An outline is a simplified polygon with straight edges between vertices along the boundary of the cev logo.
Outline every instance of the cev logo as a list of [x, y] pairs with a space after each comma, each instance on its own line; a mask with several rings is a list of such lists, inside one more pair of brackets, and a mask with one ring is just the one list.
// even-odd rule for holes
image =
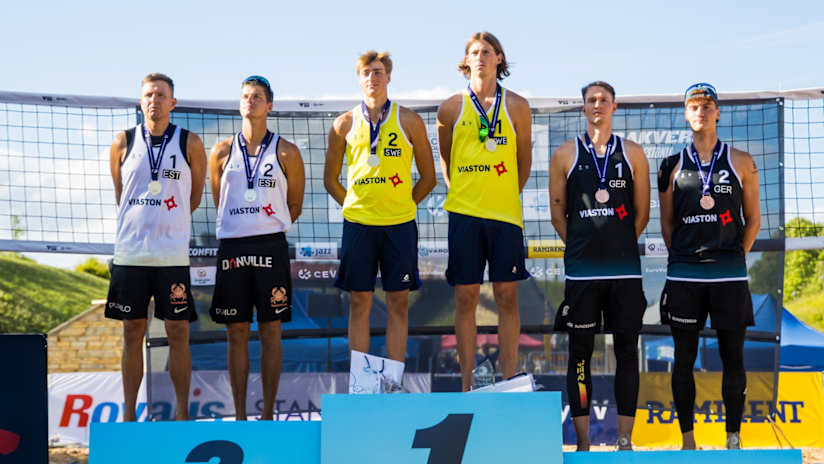
[[297, 272], [300, 279], [306, 280], [310, 278], [311, 276], [311, 271], [307, 269], [301, 269]]

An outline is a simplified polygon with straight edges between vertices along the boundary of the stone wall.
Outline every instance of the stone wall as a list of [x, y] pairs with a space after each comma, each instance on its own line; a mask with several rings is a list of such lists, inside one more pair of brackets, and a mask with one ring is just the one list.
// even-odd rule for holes
[[104, 318], [105, 300], [94, 300], [90, 309], [76, 316], [50, 331], [48, 335], [48, 373], [67, 372], [86, 372], [119, 371], [122, 349], [122, 322]]

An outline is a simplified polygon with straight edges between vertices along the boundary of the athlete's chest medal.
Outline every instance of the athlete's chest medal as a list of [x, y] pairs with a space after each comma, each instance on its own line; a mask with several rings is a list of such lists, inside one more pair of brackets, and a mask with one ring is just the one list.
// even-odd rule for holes
[[253, 167], [250, 163], [246, 139], [243, 135], [242, 132], [238, 133], [238, 143], [241, 150], [244, 163], [244, 167], [247, 181], [247, 188], [243, 195], [245, 200], [250, 203], [256, 201], [258, 194], [254, 187], [255, 181], [260, 163], [266, 151], [274, 136], [274, 134], [267, 129], [265, 134], [260, 144], [257, 155]]
[[697, 151], [693, 143], [690, 148], [690, 154], [695, 165], [702, 184], [702, 195], [699, 201], [701, 208], [705, 210], [709, 210], [713, 209], [715, 205], [715, 201], [711, 194], [711, 184], [713, 171], [717, 160], [723, 147], [719, 139], [715, 145], [710, 163], [708, 172], [705, 174]]
[[164, 132], [157, 156], [155, 155], [151, 138], [151, 134], [144, 123], [141, 127], [144, 140], [147, 150], [147, 155], [150, 167], [150, 175], [151, 179], [147, 187], [149, 194], [154, 196], [159, 195], [162, 191], [162, 186], [159, 180], [159, 172], [163, 157], [169, 141], [174, 131], [174, 126], [170, 123]]
[[501, 86], [497, 83], [496, 88], [495, 100], [493, 104], [493, 115], [490, 121], [487, 114], [473, 90], [468, 86], [467, 90], [470, 98], [476, 111], [480, 116], [479, 135], [479, 139], [484, 145], [485, 149], [489, 152], [495, 152], [498, 144], [494, 137], [495, 130], [499, 127], [499, 114], [501, 103], [502, 90]]
[[606, 146], [603, 163], [603, 168], [600, 164], [592, 141], [589, 135], [585, 131], [584, 136], [585, 147], [590, 154], [595, 168], [597, 177], [599, 182], [599, 186], [595, 193], [594, 197], [597, 203], [605, 204], [609, 201], [610, 195], [607, 189], [607, 171], [610, 158], [617, 147], [617, 139], [615, 135], [611, 135], [609, 141]]
[[378, 120], [376, 124], [373, 124], [369, 113], [369, 110], [365, 102], [361, 102], [361, 108], [364, 119], [368, 122], [369, 126], [370, 144], [370, 155], [367, 160], [367, 164], [374, 169], [380, 165], [380, 158], [377, 153], [377, 149], [379, 138], [380, 129], [384, 121], [387, 112], [391, 106], [391, 102], [387, 99], [383, 106]]

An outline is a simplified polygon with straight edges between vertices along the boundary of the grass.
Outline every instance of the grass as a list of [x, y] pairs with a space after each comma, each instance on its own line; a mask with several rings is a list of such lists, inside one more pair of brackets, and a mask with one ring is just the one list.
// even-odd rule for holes
[[824, 331], [824, 292], [820, 292], [812, 295], [806, 295], [790, 302], [784, 302], [784, 306], [793, 314], [807, 324], [820, 331]]
[[60, 269], [40, 264], [9, 254], [0, 254], [0, 323], [0, 333], [46, 332], [91, 306], [91, 300], [105, 298], [107, 293], [108, 281], [102, 278], [79, 272]]

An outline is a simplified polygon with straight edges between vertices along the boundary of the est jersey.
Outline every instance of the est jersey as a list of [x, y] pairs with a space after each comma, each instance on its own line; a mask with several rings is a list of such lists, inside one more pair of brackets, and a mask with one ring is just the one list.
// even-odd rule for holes
[[393, 101], [379, 131], [376, 155], [379, 162], [377, 166], [370, 166], [369, 159], [371, 155], [370, 136], [370, 122], [365, 119], [360, 104], [352, 110], [352, 127], [346, 135], [347, 190], [341, 215], [349, 221], [365, 225], [389, 226], [409, 222], [415, 218], [417, 207], [412, 196], [413, 182], [411, 172], [413, 157], [413, 148], [400, 124], [400, 106]]
[[604, 205], [595, 201], [595, 193], [599, 187], [598, 170], [580, 135], [576, 140], [576, 157], [567, 175], [566, 194], [567, 233], [564, 260], [566, 278], [571, 280], [641, 278], [640, 256], [635, 231], [634, 187], [632, 167], [625, 154], [624, 140], [614, 135], [615, 150], [597, 158], [602, 167], [606, 156], [606, 189], [610, 196]]
[[[453, 129], [449, 174], [450, 186], [444, 205], [445, 211], [510, 223], [523, 228], [522, 207], [519, 192], [516, 133], [506, 107], [507, 89], [502, 89], [501, 104], [502, 108], [499, 112], [499, 121], [492, 136], [498, 143], [494, 152], [488, 151], [479, 137], [479, 130], [481, 118], [471, 100], [467, 89], [462, 93], [462, 107]], [[491, 120], [495, 110], [491, 104], [486, 116]]]
[[[147, 146], [143, 134], [142, 124], [127, 132], [127, 140], [131, 140], [126, 156], [120, 166], [122, 189], [117, 219], [117, 227], [113, 263], [118, 265], [139, 266], [188, 266], [191, 225], [190, 197], [191, 193], [191, 172], [181, 139], [182, 129], [173, 126], [172, 135], [168, 141], [159, 167], [158, 180], [163, 188], [159, 194], [153, 195], [148, 192], [148, 185], [152, 180]], [[153, 147], [156, 157], [160, 150], [160, 144]]]
[[[245, 197], [248, 186], [245, 164], [237, 133], [233, 138], [229, 156], [225, 163], [220, 183], [220, 198], [216, 222], [216, 235], [218, 239], [246, 237], [271, 234], [288, 231], [291, 225], [291, 218], [287, 203], [287, 180], [277, 156], [277, 149], [280, 138], [278, 134], [274, 134], [264, 152], [257, 155], [261, 157], [255, 172], [252, 188], [256, 193], [256, 198], [250, 202]], [[254, 169], [257, 156], [249, 156], [249, 167]]]
[[[742, 217], [742, 186], [740, 178], [730, 160], [730, 146], [724, 143], [721, 147], [712, 175], [710, 190], [715, 203], [713, 208], [706, 210], [701, 207], [702, 181], [687, 147], [675, 156], [679, 158], [673, 181], [673, 217], [674, 225], [669, 253], [667, 278], [671, 280], [696, 281], [724, 281], [747, 280], [746, 262], [742, 242], [744, 227]], [[705, 174], [710, 168], [706, 164], [703, 168]]]

